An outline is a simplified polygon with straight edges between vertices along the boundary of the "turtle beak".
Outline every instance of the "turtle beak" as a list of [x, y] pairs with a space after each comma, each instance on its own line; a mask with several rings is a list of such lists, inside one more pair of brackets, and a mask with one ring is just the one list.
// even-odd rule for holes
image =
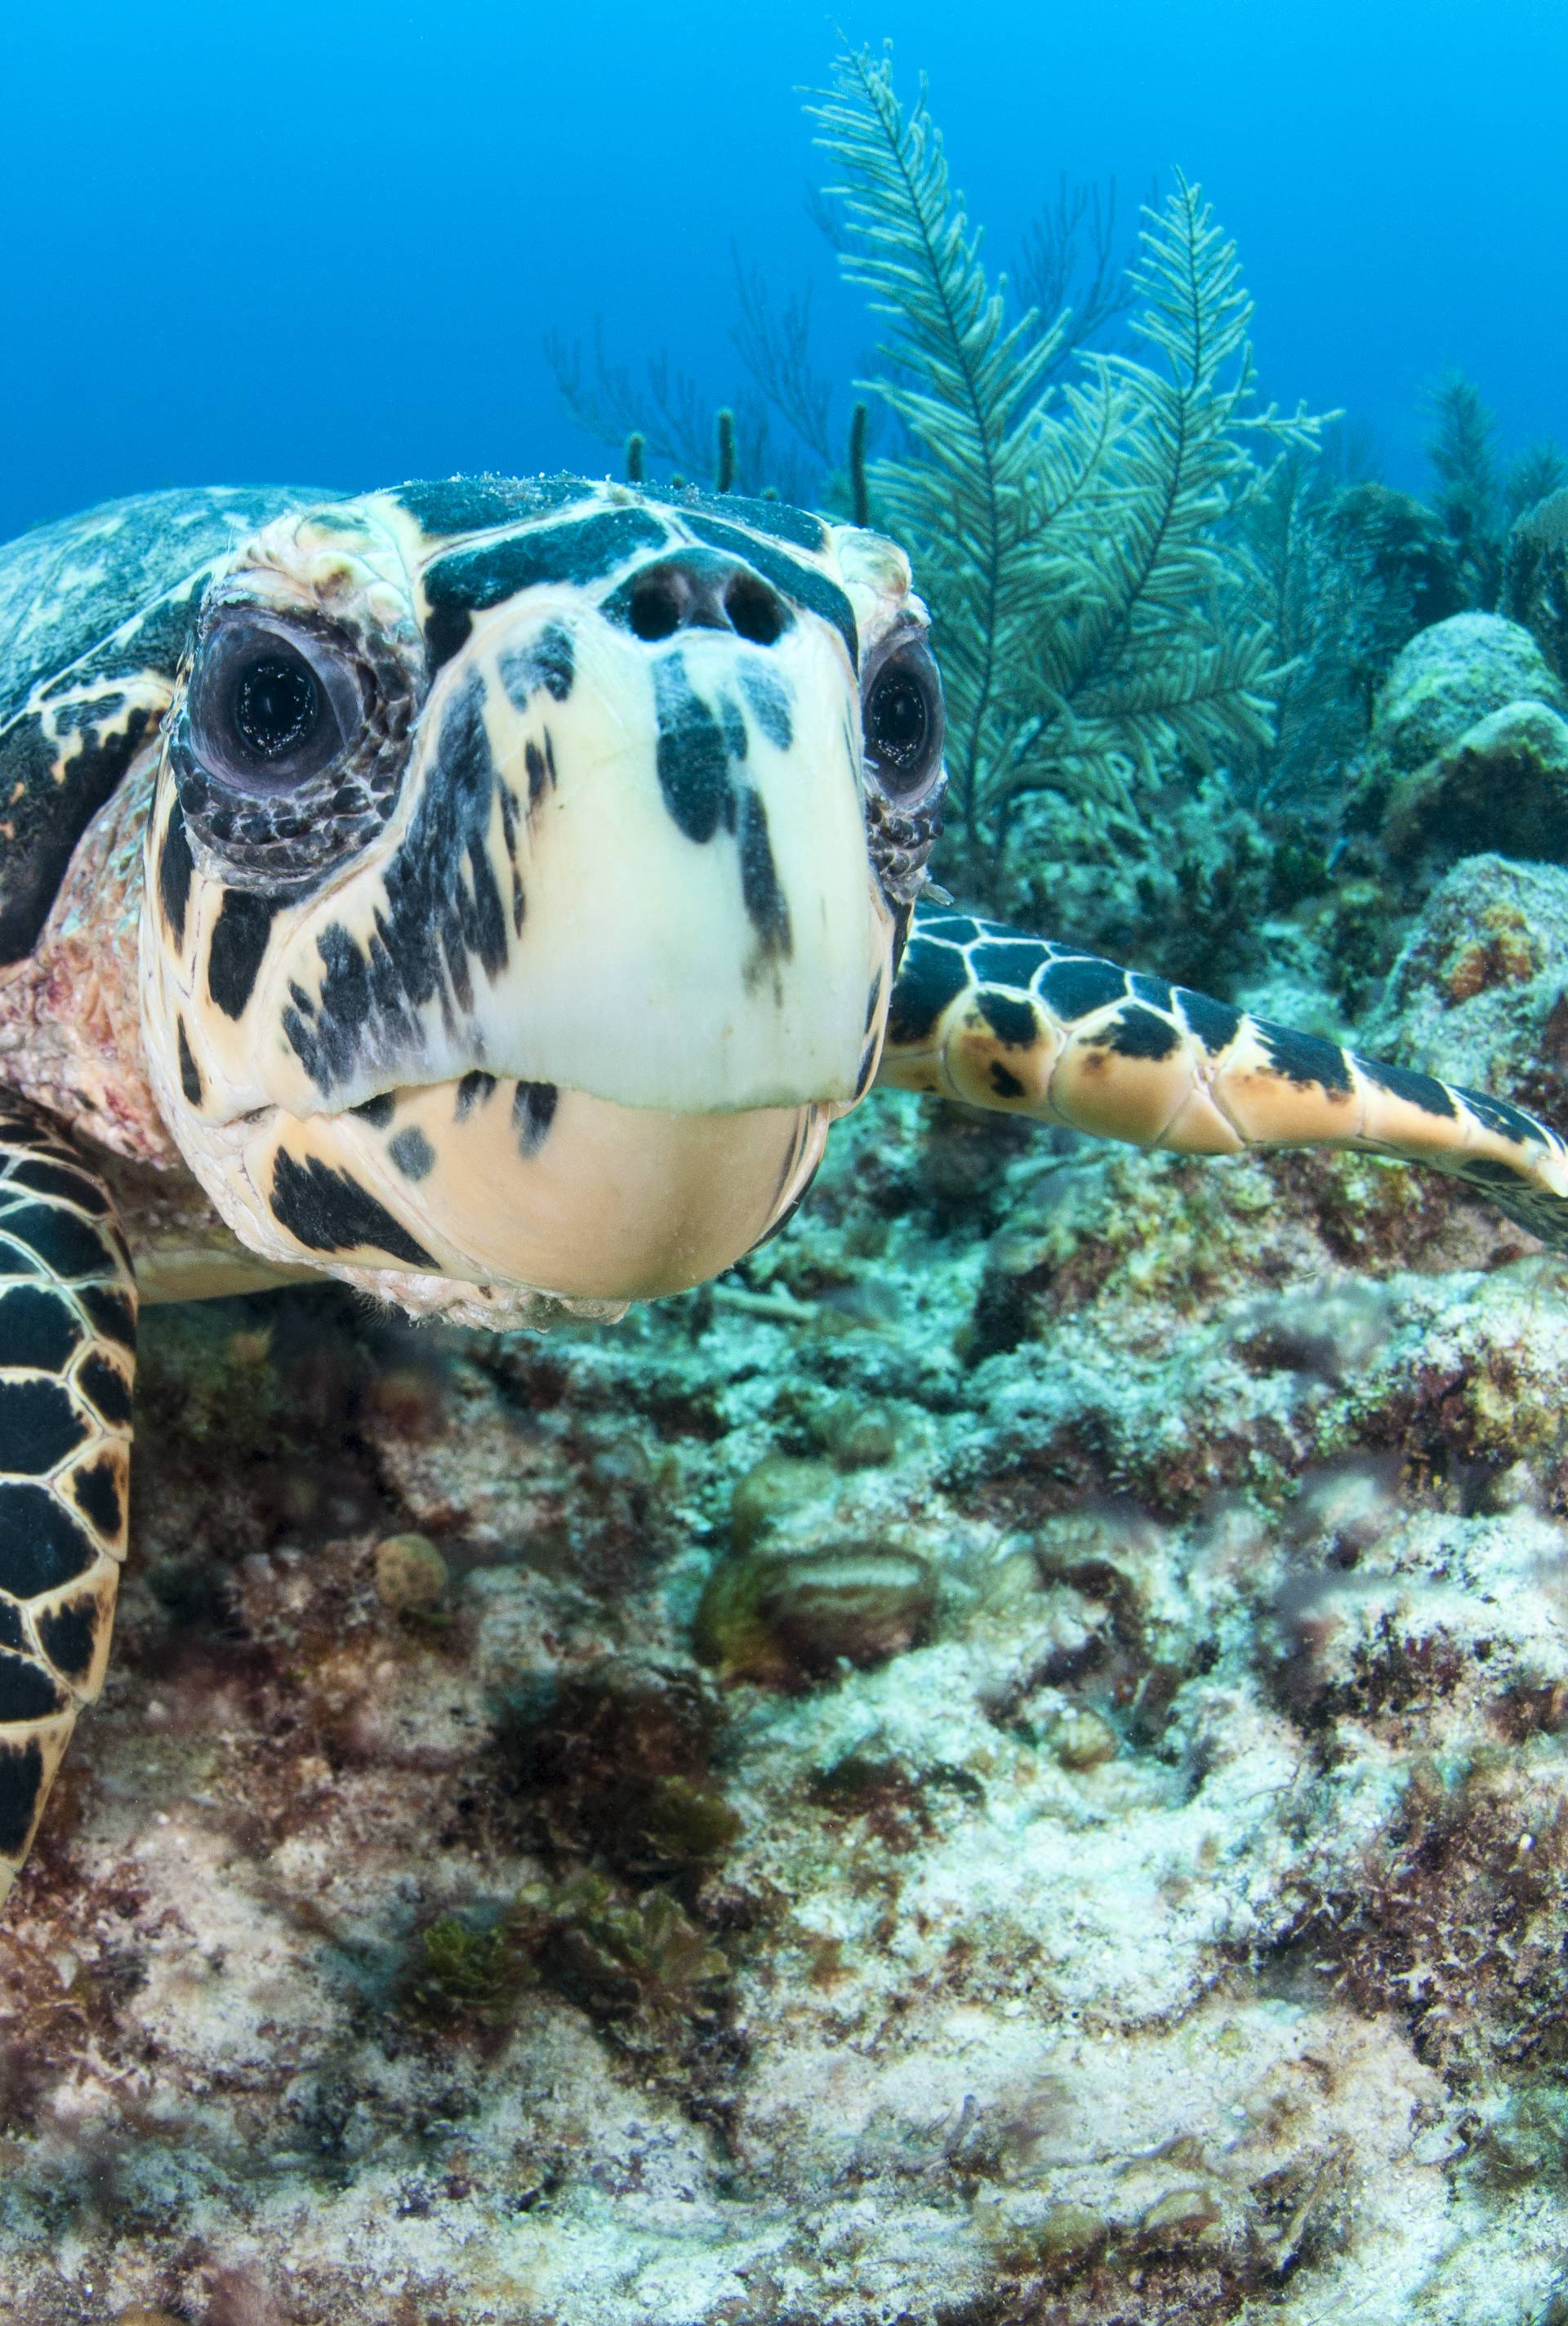
[[497, 608], [441, 673], [422, 712], [397, 811], [376, 845], [270, 944], [255, 1000], [282, 1036], [260, 1062], [264, 1098], [296, 1115], [348, 1109], [393, 1088], [449, 1081], [472, 1071], [575, 1089], [624, 1106], [700, 1113], [854, 1100], [868, 1081], [889, 974], [893, 925], [867, 857], [857, 686], [840, 640], [824, 623], [791, 618], [771, 639], [685, 618], [654, 638], [563, 590], [555, 603], [533, 591], [526, 622]]

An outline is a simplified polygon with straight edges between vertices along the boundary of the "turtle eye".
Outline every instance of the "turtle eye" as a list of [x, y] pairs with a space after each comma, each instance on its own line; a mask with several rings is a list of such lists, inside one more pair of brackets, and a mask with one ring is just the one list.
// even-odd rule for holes
[[321, 695], [313, 674], [302, 657], [281, 650], [249, 660], [238, 673], [234, 692], [233, 715], [235, 728], [246, 749], [258, 758], [272, 762], [307, 747], [320, 721]]
[[868, 768], [883, 792], [898, 805], [910, 805], [927, 789], [941, 766], [944, 728], [942, 692], [935, 664], [923, 643], [914, 639], [895, 647], [870, 672], [863, 697], [863, 735]]
[[364, 704], [358, 681], [345, 652], [322, 637], [270, 617], [248, 614], [219, 622], [202, 644], [192, 675], [188, 714], [191, 746], [206, 770], [236, 789], [261, 797], [288, 793], [329, 769], [346, 751], [362, 725]]

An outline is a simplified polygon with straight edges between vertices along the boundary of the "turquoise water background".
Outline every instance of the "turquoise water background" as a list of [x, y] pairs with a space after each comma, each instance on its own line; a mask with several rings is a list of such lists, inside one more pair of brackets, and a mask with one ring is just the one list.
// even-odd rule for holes
[[343, 0], [237, 6], [151, 2], [5, 10], [0, 26], [7, 329], [0, 381], [0, 535], [110, 494], [179, 480], [286, 479], [348, 487], [458, 469], [604, 468], [608, 455], [571, 426], [540, 347], [551, 327], [633, 358], [664, 345], [720, 399], [734, 391], [732, 244], [783, 293], [814, 281], [820, 361], [847, 377], [869, 346], [870, 328], [802, 202], [815, 157], [797, 90], [823, 80], [840, 26], [856, 42], [894, 33], [905, 89], [924, 69], [957, 175], [1000, 264], [1060, 177], [1118, 176], [1127, 207], [1174, 163], [1200, 180], [1242, 249], [1266, 394], [1346, 410], [1371, 433], [1391, 481], [1419, 480], [1423, 388], [1446, 362], [1464, 367], [1499, 415], [1502, 451], [1568, 429], [1568, 321], [1557, 286], [1568, 236], [1568, 179], [1560, 163], [1568, 24], [1563, 0], [1118, 0], [1118, 5], [407, 5]]

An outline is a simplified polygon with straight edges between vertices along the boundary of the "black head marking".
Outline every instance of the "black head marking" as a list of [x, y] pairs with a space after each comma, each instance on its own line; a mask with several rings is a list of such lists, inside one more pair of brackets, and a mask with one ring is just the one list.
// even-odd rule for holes
[[645, 509], [631, 507], [601, 510], [571, 522], [515, 533], [437, 559], [425, 570], [424, 591], [430, 612], [426, 626], [427, 652], [433, 670], [463, 644], [471, 628], [471, 615], [506, 601], [524, 589], [551, 582], [585, 586], [612, 572], [641, 550], [663, 546], [667, 528]]
[[741, 795], [738, 842], [743, 901], [758, 941], [759, 953], [765, 961], [789, 958], [793, 951], [792, 926], [788, 905], [779, 883], [770, 841], [765, 807], [759, 795], [748, 789]]
[[779, 674], [757, 657], [747, 657], [739, 666], [739, 683], [764, 736], [779, 751], [788, 751], [793, 742], [792, 690]]
[[517, 1084], [513, 1105], [513, 1121], [517, 1134], [520, 1151], [525, 1158], [537, 1152], [550, 1131], [559, 1103], [559, 1088], [549, 1083], [521, 1082]]
[[47, 734], [42, 715], [31, 711], [0, 730], [0, 800], [5, 800], [5, 838], [0, 866], [0, 963], [16, 961], [30, 952], [56, 898], [79, 838], [117, 786], [150, 729], [149, 713], [141, 706], [125, 714], [123, 697], [118, 724], [98, 708], [105, 723], [86, 725], [78, 735], [76, 749], [61, 758], [60, 742]]
[[992, 1060], [989, 1070], [989, 1079], [993, 1089], [998, 1096], [1007, 1099], [1016, 1099], [1025, 1096], [1025, 1085], [999, 1061]]
[[465, 608], [441, 606], [431, 609], [423, 628], [428, 665], [431, 676], [455, 656], [467, 642], [472, 632], [472, 617]]
[[673, 649], [654, 663], [654, 678], [657, 728], [656, 767], [662, 795], [672, 818], [686, 837], [700, 844], [710, 841], [721, 824], [733, 830], [736, 809], [725, 737], [711, 710], [691, 684], [682, 653]]
[[974, 947], [970, 956], [972, 973], [978, 982], [1027, 989], [1034, 975], [1047, 957], [1042, 945], [1025, 941], [987, 941]]
[[436, 1159], [435, 1152], [425, 1135], [417, 1126], [410, 1125], [394, 1136], [389, 1142], [387, 1151], [393, 1162], [403, 1176], [413, 1181], [423, 1180], [434, 1168]]
[[[509, 866], [511, 894], [511, 919], [514, 935], [520, 935], [525, 919], [526, 897], [517, 861], [517, 830], [515, 796], [510, 786], [501, 782], [496, 787], [503, 822], [503, 833]], [[531, 741], [528, 749], [539, 757], [542, 775], [544, 762]], [[530, 763], [530, 786], [532, 790], [533, 770]]]
[[575, 651], [571, 633], [558, 622], [546, 624], [533, 638], [502, 654], [498, 661], [499, 675], [510, 701], [518, 711], [525, 711], [533, 695], [543, 690], [557, 703], [569, 700], [575, 680]]
[[283, 1016], [286, 1037], [315, 1085], [326, 1094], [367, 1063], [396, 1068], [420, 1046], [420, 1010], [438, 996], [466, 1010], [473, 1002], [475, 964], [493, 980], [509, 957], [508, 919], [490, 862], [487, 837], [496, 779], [484, 720], [485, 685], [476, 672], [455, 692], [442, 716], [437, 758], [402, 845], [385, 869], [386, 906], [365, 951], [343, 925], [332, 922], [317, 939], [323, 970], [319, 1002], [312, 1009], [301, 994]]
[[208, 990], [212, 1001], [229, 1019], [238, 1020], [247, 1005], [266, 950], [272, 922], [278, 907], [276, 900], [253, 891], [228, 889], [226, 892], [211, 936], [208, 965]]
[[748, 748], [748, 735], [744, 714], [735, 698], [726, 691], [721, 691], [718, 696], [717, 710], [727, 749], [731, 763], [739, 764], [747, 758]]
[[181, 1090], [188, 1103], [194, 1107], [200, 1105], [204, 1093], [202, 1079], [191, 1051], [183, 1016], [177, 1015], [177, 1045], [179, 1071]]
[[363, 1247], [378, 1250], [415, 1268], [434, 1269], [432, 1257], [354, 1177], [311, 1157], [302, 1165], [281, 1149], [276, 1155], [270, 1202], [275, 1218], [307, 1249], [331, 1252]]
[[478, 1070], [472, 1070], [463, 1075], [458, 1085], [456, 1099], [456, 1121], [466, 1121], [475, 1108], [487, 1102], [495, 1091], [496, 1077], [487, 1073]]
[[593, 487], [575, 478], [544, 476], [518, 479], [482, 477], [413, 482], [400, 487], [394, 497], [428, 535], [458, 535], [486, 530], [556, 513], [592, 495]]
[[774, 538], [787, 541], [812, 552], [821, 552], [828, 540], [827, 527], [820, 518], [788, 504], [734, 495], [716, 496], [697, 488], [650, 488], [645, 489], [644, 499], [672, 507], [683, 517], [689, 511], [729, 519]]
[[174, 944], [180, 947], [183, 943], [190, 888], [194, 868], [181, 810], [177, 799], [171, 805], [159, 857], [158, 889]]

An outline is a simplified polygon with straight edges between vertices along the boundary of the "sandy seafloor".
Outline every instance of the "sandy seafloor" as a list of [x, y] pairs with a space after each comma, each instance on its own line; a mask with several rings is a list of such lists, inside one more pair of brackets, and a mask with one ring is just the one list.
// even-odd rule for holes
[[[600, 1328], [502, 1339], [389, 1326], [332, 1289], [150, 1315], [144, 1337], [135, 1525], [112, 1680], [79, 1738], [0, 1941], [0, 2315], [32, 2326], [167, 2317], [194, 2326], [732, 2326], [1276, 2320], [1284, 2326], [1511, 2326], [1568, 2317], [1568, 2091], [1565, 1446], [1568, 1323], [1561, 1266], [1446, 1183], [1351, 1157], [1195, 1164], [1117, 1151], [906, 1099], [878, 1099], [844, 1129], [802, 1218], [733, 1280]], [[1506, 1048], [1484, 992], [1449, 1019]]]

